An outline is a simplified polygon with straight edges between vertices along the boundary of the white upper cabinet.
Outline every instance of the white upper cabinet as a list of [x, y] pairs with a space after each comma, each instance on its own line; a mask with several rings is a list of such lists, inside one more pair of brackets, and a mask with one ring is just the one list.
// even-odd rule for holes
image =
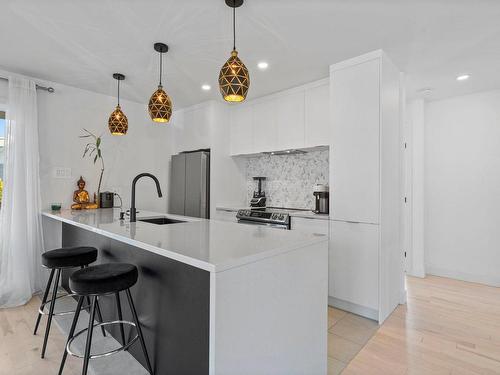
[[253, 152], [253, 113], [252, 106], [248, 105], [243, 106], [235, 106], [230, 113], [231, 118], [230, 133], [230, 149], [231, 155], [245, 154], [249, 154]]
[[272, 100], [267, 100], [265, 101], [260, 101], [252, 106], [253, 110], [253, 153], [276, 151], [278, 148], [278, 135], [276, 119], [276, 103]]
[[231, 114], [231, 145], [230, 149], [231, 155], [241, 155], [292, 149], [298, 149], [329, 145], [329, 110], [328, 91], [329, 81], [316, 82], [257, 99], [243, 104], [233, 106], [230, 110]]
[[209, 108], [205, 105], [200, 105], [185, 110], [181, 110], [175, 113], [175, 118], [173, 122], [173, 125], [175, 129], [175, 148], [176, 152], [187, 151], [210, 147], [210, 129], [207, 125], [207, 117], [209, 117]]
[[300, 92], [292, 93], [287, 95], [279, 96], [275, 99], [276, 103], [274, 110], [276, 117], [276, 121], [278, 132], [278, 140], [277, 144], [280, 150], [287, 149], [304, 148], [304, 133], [305, 129], [304, 122], [304, 91], [298, 91]]
[[329, 85], [327, 81], [319, 86], [306, 89], [305, 94], [305, 147], [312, 147], [330, 145], [329, 96]]
[[343, 69], [333, 71], [331, 75], [330, 98], [332, 112], [332, 146], [330, 150], [330, 166], [332, 194], [331, 209], [333, 219], [369, 223], [379, 223], [380, 199], [380, 152], [379, 148], [380, 138], [379, 124], [380, 120], [380, 59], [374, 59]]

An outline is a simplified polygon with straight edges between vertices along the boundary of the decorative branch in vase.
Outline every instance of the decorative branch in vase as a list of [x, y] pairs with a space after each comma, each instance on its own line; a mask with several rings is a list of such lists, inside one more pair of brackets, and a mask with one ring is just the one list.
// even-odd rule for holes
[[102, 136], [98, 136], [87, 130], [87, 129], [83, 128], [84, 134], [78, 137], [81, 138], [90, 138], [94, 140], [86, 144], [82, 158], [84, 158], [87, 156], [93, 159], [95, 165], [99, 159], [101, 163], [101, 169], [98, 186], [97, 193], [97, 197], [99, 208], [100, 206], [100, 191], [104, 170], [105, 170], [103, 158], [102, 159], [101, 142]]

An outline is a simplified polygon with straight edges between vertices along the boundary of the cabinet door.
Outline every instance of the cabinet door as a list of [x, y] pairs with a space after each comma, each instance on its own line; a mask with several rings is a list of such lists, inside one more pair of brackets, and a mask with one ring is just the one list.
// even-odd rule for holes
[[183, 132], [182, 136], [183, 140], [181, 143], [183, 146], [182, 151], [190, 151], [205, 148], [209, 148], [211, 143], [208, 119], [208, 109], [204, 106], [197, 108], [191, 109], [184, 111]]
[[361, 64], [332, 72], [330, 88], [330, 104], [332, 111], [332, 146], [330, 150], [330, 184], [332, 188], [331, 211], [333, 219], [364, 222], [369, 223], [379, 223], [380, 186], [379, 181], [379, 118], [380, 114], [379, 67], [379, 60], [372, 60]]
[[305, 95], [305, 147], [325, 146], [330, 144], [329, 113], [329, 83], [306, 90]]
[[329, 220], [315, 219], [311, 218], [291, 217], [291, 230], [300, 231], [304, 233], [322, 235], [328, 235], [329, 231]]
[[296, 92], [298, 93], [287, 94], [276, 98], [277, 105], [275, 107], [277, 130], [278, 128], [277, 149], [282, 150], [299, 148], [303, 148], [304, 146], [304, 92]]
[[379, 284], [378, 259], [379, 229], [378, 225], [337, 221], [330, 221], [329, 261], [329, 296], [365, 307], [378, 310]]
[[253, 133], [252, 129], [253, 125], [253, 113], [252, 106], [248, 105], [243, 106], [235, 106], [231, 109], [230, 144], [230, 149], [231, 155], [249, 154], [253, 153]]
[[218, 209], [216, 210], [215, 219], [217, 220], [224, 221], [237, 222], [236, 216], [236, 212], [232, 211], [228, 211], [220, 209]]
[[262, 152], [277, 151], [277, 136], [278, 138], [276, 122], [276, 104], [275, 100], [268, 100], [254, 104], [253, 109], [254, 114], [253, 117], [253, 152]]

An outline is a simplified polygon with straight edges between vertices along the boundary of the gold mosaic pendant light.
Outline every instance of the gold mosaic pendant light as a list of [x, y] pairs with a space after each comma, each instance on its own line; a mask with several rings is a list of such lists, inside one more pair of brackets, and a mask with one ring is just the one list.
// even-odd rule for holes
[[125, 76], [120, 73], [114, 73], [113, 78], [117, 80], [118, 84], [117, 105], [115, 109], [111, 114], [108, 120], [108, 126], [110, 131], [112, 135], [126, 135], [128, 128], [128, 120], [126, 116], [121, 109], [119, 100], [120, 96], [120, 81], [124, 80]]
[[158, 88], [152, 95], [149, 101], [148, 110], [152, 121], [160, 123], [168, 123], [171, 117], [172, 113], [172, 102], [169, 96], [163, 89], [161, 80], [162, 76], [162, 55], [168, 51], [168, 46], [163, 43], [155, 43], [154, 46], [155, 51], [159, 52], [160, 56], [160, 62], [159, 83]]
[[250, 84], [250, 79], [248, 70], [244, 64], [238, 56], [235, 44], [235, 38], [236, 34], [235, 29], [235, 10], [243, 4], [244, 0], [225, 0], [226, 4], [233, 9], [233, 49], [230, 57], [222, 67], [219, 76], [219, 88], [223, 98], [229, 102], [241, 102], [246, 98]]

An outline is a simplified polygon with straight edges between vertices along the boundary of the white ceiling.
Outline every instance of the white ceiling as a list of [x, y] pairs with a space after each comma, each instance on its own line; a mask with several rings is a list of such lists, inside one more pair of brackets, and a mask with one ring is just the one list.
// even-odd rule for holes
[[[430, 87], [434, 89], [430, 98], [435, 99], [500, 87], [500, 0], [247, 0], [237, 11], [237, 48], [251, 75], [250, 99], [327, 76], [330, 64], [379, 48], [384, 49], [403, 72], [408, 73], [408, 95], [413, 97], [420, 88]], [[1, 0], [0, 5], [0, 66], [7, 70], [111, 95], [115, 95], [116, 87], [112, 72], [120, 72], [128, 76], [123, 86], [122, 96], [145, 104], [157, 85], [158, 56], [152, 47], [153, 42], [162, 41], [171, 47], [167, 55], [164, 86], [178, 108], [213, 98], [220, 99], [217, 86], [219, 69], [228, 57], [232, 46], [231, 10], [220, 0]], [[263, 73], [255, 65], [261, 60], [269, 61], [269, 69]], [[456, 82], [455, 76], [467, 72], [472, 76], [467, 82]], [[209, 93], [199, 89], [204, 82], [213, 86]]]

